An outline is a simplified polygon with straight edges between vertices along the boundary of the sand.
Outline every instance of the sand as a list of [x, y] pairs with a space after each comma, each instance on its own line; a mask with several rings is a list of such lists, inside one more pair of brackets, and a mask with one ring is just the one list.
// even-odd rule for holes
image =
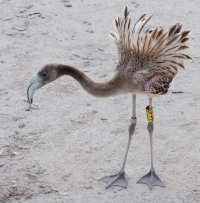
[[[199, 12], [200, 2], [196, 0], [189, 1], [183, 0], [160, 1], [156, 0], [141, 1], [125, 0], [109, 1], [95, 0], [66, 0], [60, 1], [40, 0], [24, 1], [12, 0], [0, 0], [0, 118], [0, 202], [49, 203], [87, 203], [91, 202], [100, 203], [119, 203], [126, 202], [139, 203], [143, 202], [154, 203], [160, 202], [193, 203], [200, 202], [200, 143], [199, 139], [200, 125], [200, 90], [199, 86], [200, 76], [199, 64], [200, 60], [200, 16]], [[147, 96], [137, 95], [137, 116], [138, 120], [125, 170], [128, 183], [127, 189], [116, 187], [105, 190], [106, 184], [98, 180], [104, 176], [117, 173], [122, 163], [128, 139], [128, 127], [130, 123], [131, 111], [131, 95], [123, 95], [103, 99], [93, 97], [84, 92], [78, 83], [69, 77], [64, 77], [42, 88], [35, 93], [32, 111], [24, 111], [28, 106], [26, 94], [26, 83], [42, 66], [51, 62], [75, 65], [97, 81], [104, 81], [109, 79], [117, 62], [116, 46], [108, 36], [109, 31], [113, 29], [112, 20], [118, 15], [122, 15], [122, 11], [125, 5], [129, 6], [133, 23], [144, 13], [154, 15], [148, 26], [158, 26], [168, 27], [178, 22], [182, 23], [185, 30], [192, 30], [190, 45], [190, 54], [195, 60], [191, 63], [186, 63], [186, 71], [180, 71], [170, 86], [170, 91], [183, 91], [183, 94], [171, 94], [153, 99], [154, 112], [155, 116], [154, 147], [155, 168], [166, 188], [155, 187], [151, 191], [146, 185], [136, 184], [137, 180], [148, 172], [150, 167], [150, 151], [145, 108], [148, 104]]]

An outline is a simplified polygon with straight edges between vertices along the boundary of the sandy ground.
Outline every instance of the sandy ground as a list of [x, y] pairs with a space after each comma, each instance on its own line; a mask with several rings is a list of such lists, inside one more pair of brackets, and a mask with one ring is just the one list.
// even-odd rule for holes
[[[173, 0], [169, 1], [151, 0], [146, 1], [120, 0], [115, 1], [91, 0], [56, 1], [44, 0], [11, 0], [0, 0], [0, 202], [51, 203], [71, 202], [80, 203], [96, 202], [94, 203], [129, 202], [139, 203], [143, 202], [154, 203], [160, 202], [193, 203], [200, 202], [200, 143], [199, 139], [200, 125], [200, 90], [199, 86], [200, 74], [200, 16], [199, 11], [200, 1]], [[96, 98], [89, 95], [81, 89], [79, 84], [71, 78], [64, 77], [42, 88], [35, 93], [33, 109], [29, 112], [25, 111], [28, 105], [26, 95], [26, 83], [44, 64], [52, 62], [71, 64], [79, 68], [98, 81], [104, 81], [109, 79], [117, 62], [116, 46], [108, 36], [108, 32], [113, 29], [112, 21], [118, 14], [122, 15], [122, 10], [125, 4], [129, 5], [133, 23], [142, 13], [155, 14], [149, 25], [153, 26], [158, 25], [167, 27], [177, 22], [184, 23], [184, 29], [192, 29], [192, 34], [190, 44], [190, 52], [194, 59], [193, 63], [187, 63], [185, 71], [180, 71], [170, 88], [171, 91], [183, 91], [184, 94], [169, 94], [153, 100], [155, 119], [154, 141], [155, 169], [165, 184], [165, 188], [154, 187], [152, 191], [145, 185], [136, 184], [137, 180], [150, 170], [149, 139], [146, 128], [147, 122], [145, 112], [145, 108], [148, 103], [147, 97], [138, 95], [137, 100], [137, 111], [138, 123], [129, 154], [126, 167], [128, 186], [126, 190], [118, 187], [105, 190], [106, 184], [98, 180], [104, 176], [117, 173], [121, 165], [128, 139], [128, 130], [131, 114], [131, 95], [124, 95], [103, 99]]]

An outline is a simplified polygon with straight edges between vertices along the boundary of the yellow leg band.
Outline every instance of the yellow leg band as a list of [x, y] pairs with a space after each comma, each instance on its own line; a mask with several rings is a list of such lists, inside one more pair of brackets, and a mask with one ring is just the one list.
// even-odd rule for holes
[[147, 118], [148, 122], [153, 122], [154, 120], [153, 108], [150, 109], [148, 105], [146, 108], [146, 110]]

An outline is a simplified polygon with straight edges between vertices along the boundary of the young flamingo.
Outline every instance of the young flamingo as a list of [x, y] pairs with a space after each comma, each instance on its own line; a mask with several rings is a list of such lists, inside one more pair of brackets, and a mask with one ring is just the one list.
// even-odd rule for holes
[[148, 122], [147, 128], [149, 133], [150, 139], [151, 167], [150, 172], [137, 182], [146, 184], [151, 188], [155, 186], [165, 187], [162, 182], [155, 172], [153, 163], [152, 137], [154, 128], [153, 123], [153, 118], [152, 97], [155, 95], [161, 95], [168, 92], [169, 85], [177, 73], [179, 69], [184, 69], [184, 61], [193, 59], [190, 56], [186, 55], [185, 50], [188, 49], [187, 43], [189, 39], [190, 31], [181, 31], [182, 25], [178, 23], [174, 25], [167, 30], [157, 27], [152, 29], [148, 29], [143, 32], [143, 29], [146, 23], [150, 20], [152, 16], [148, 17], [144, 13], [135, 24], [132, 31], [130, 29], [130, 24], [131, 20], [129, 16], [129, 10], [127, 6], [124, 7], [124, 18], [117, 17], [114, 22], [117, 33], [110, 32], [111, 37], [114, 38], [117, 47], [119, 62], [115, 69], [115, 73], [112, 79], [102, 83], [94, 81], [83, 72], [76, 68], [68, 65], [56, 64], [48, 64], [43, 67], [29, 82], [27, 93], [29, 103], [30, 103], [28, 111], [31, 107], [35, 90], [55, 80], [64, 75], [69, 75], [78, 81], [85, 91], [94, 96], [99, 97], [106, 97], [117, 94], [128, 93], [132, 94], [132, 112], [131, 123], [129, 127], [129, 139], [123, 163], [121, 168], [118, 174], [102, 178], [101, 180], [108, 183], [107, 188], [114, 186], [118, 186], [126, 188], [127, 184], [124, 170], [129, 149], [131, 141], [135, 128], [137, 119], [136, 116], [136, 93], [142, 93], [147, 95], [149, 99], [149, 106], [146, 107]]

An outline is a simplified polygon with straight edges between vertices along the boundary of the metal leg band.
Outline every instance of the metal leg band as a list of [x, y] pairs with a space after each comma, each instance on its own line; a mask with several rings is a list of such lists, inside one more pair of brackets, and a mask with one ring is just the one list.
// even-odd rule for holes
[[137, 117], [133, 118], [132, 116], [130, 122], [131, 120], [131, 124], [136, 124], [137, 122]]

